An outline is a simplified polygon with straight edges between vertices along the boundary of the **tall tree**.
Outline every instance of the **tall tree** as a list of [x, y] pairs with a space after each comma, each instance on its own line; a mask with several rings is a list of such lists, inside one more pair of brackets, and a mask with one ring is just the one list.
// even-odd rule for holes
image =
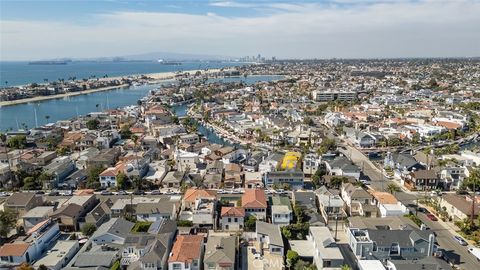
[[6, 209], [7, 210], [0, 211], [0, 237], [4, 237], [5, 239], [10, 231], [10, 230], [14, 229], [16, 225], [16, 220], [17, 216], [16, 213], [10, 210]]

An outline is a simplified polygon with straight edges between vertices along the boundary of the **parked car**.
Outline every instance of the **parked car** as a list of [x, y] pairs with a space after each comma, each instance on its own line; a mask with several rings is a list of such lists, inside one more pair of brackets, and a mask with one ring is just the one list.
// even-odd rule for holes
[[142, 190], [136, 190], [131, 194], [136, 195], [145, 195], [145, 192]]
[[106, 195], [104, 196], [112, 195], [114, 194], [110, 191], [106, 190], [105, 190], [101, 192], [101, 195]]
[[480, 248], [471, 247], [473, 248], [468, 248], [468, 252], [475, 256], [480, 263]]
[[457, 241], [460, 245], [465, 246], [469, 245], [468, 244], [462, 237], [458, 236], [454, 236], [453, 239]]
[[162, 193], [161, 194], [160, 190], [153, 190], [151, 193], [151, 195], [161, 195]]
[[6, 192], [0, 192], [0, 197], [7, 197], [10, 195]]
[[461, 237], [456, 235], [452, 237], [454, 238], [453, 239], [459, 243], [460, 245], [464, 246], [468, 246], [468, 245], [467, 241], [464, 241], [466, 240]]
[[59, 196], [60, 195], [58, 191], [52, 191], [48, 193], [48, 196]]
[[426, 214], [427, 218], [433, 221], [438, 221], [437, 217], [435, 215], [431, 214], [427, 214], [427, 216]]
[[125, 191], [123, 190], [119, 190], [121, 191], [118, 191], [117, 195], [127, 195], [129, 194]]
[[46, 194], [45, 193], [45, 192], [40, 190], [38, 191], [36, 191], [35, 194], [40, 195]]
[[427, 209], [426, 209], [422, 207], [418, 207], [417, 211], [418, 209], [418, 212], [427, 213]]

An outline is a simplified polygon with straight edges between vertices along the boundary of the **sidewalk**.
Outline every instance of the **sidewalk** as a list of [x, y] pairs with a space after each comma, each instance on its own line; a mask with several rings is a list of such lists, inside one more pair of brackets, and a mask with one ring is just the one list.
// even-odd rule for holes
[[433, 208], [424, 204], [420, 203], [419, 202], [419, 207], [422, 207], [428, 210], [428, 211], [436, 216], [437, 216], [438, 220], [437, 222], [445, 229], [449, 231], [452, 235], [455, 235], [460, 236], [457, 232], [461, 230], [456, 226], [456, 225], [451, 222], [446, 222], [442, 220], [435, 214], [436, 212]]

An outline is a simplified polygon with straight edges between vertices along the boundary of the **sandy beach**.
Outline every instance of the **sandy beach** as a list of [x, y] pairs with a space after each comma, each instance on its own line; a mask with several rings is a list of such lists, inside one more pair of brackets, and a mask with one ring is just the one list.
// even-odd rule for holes
[[[26, 103], [44, 101], [44, 100], [57, 99], [73, 96], [88, 94], [102, 91], [106, 91], [114, 89], [123, 88], [128, 86], [128, 84], [122, 84], [124, 85], [113, 86], [74, 92], [55, 95], [45, 96], [39, 96], [30, 98], [14, 100], [10, 101], [0, 101], [0, 107], [9, 106]], [[102, 78], [99, 80], [112, 80], [130, 77], [146, 76], [154, 79], [154, 83], [161, 83], [162, 81], [174, 79], [178, 72], [163, 72], [161, 73], [138, 74], [122, 76], [118, 77]], [[201, 70], [194, 70], [182, 71], [182, 73], [190, 73], [190, 75], [194, 74], [198, 71], [202, 72], [202, 74], [208, 74], [215, 73], [220, 71], [220, 69], [212, 69], [207, 71]]]

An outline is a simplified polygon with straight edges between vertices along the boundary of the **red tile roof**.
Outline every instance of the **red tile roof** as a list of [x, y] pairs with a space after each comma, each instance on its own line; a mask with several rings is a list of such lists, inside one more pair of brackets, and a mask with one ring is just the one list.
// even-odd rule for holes
[[23, 256], [28, 249], [30, 245], [27, 243], [22, 243], [18, 242], [20, 243], [7, 243], [0, 247], [0, 256], [4, 257], [13, 256]]
[[243, 217], [245, 216], [245, 212], [244, 208], [240, 207], [222, 207], [221, 210], [221, 217]]
[[247, 208], [266, 208], [267, 206], [265, 193], [263, 189], [246, 189], [245, 192], [242, 197], [242, 207]]
[[187, 202], [196, 202], [194, 201], [198, 198], [212, 198], [212, 199], [216, 198], [217, 192], [213, 190], [195, 189], [187, 189], [184, 196], [184, 201]]
[[168, 262], [186, 262], [191, 263], [194, 259], [198, 259], [200, 257], [202, 246], [203, 236], [199, 235], [179, 235], [176, 240], [172, 248], [172, 251], [169, 258]]

